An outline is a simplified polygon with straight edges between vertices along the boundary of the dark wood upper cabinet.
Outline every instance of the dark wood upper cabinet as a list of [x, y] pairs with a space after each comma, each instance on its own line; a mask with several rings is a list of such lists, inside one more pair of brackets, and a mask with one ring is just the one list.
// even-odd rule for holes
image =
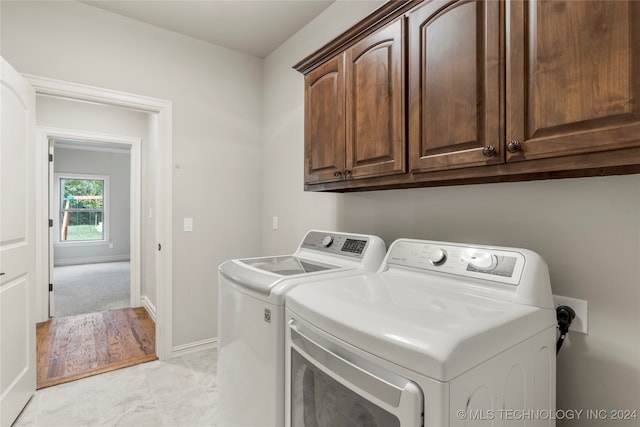
[[380, 176], [405, 172], [405, 148], [406, 144], [405, 123], [404, 53], [403, 49], [404, 19], [399, 19], [360, 41], [346, 51], [346, 148], [346, 177], [360, 178], [370, 176]]
[[309, 72], [305, 77], [305, 184], [386, 175], [405, 172], [405, 99], [404, 77], [405, 73], [403, 45], [404, 33], [403, 19], [400, 19], [364, 38], [344, 52]]
[[500, 3], [492, 0], [467, 2], [435, 1], [426, 3], [408, 14], [409, 30], [409, 163], [411, 172], [423, 172], [499, 163], [504, 162], [504, 151], [501, 145], [499, 126], [500, 103], [499, 20]]
[[305, 75], [305, 190], [346, 191], [640, 173], [640, 0], [428, 0], [401, 0], [389, 2], [294, 67]]
[[598, 152], [640, 146], [640, 2], [632, 0], [618, 1], [513, 1], [505, 3], [507, 26], [506, 73], [506, 142], [519, 141], [521, 150], [506, 155], [510, 162]]
[[305, 183], [317, 183], [341, 180], [345, 162], [345, 103], [344, 80], [344, 55], [338, 55], [315, 69], [305, 76]]

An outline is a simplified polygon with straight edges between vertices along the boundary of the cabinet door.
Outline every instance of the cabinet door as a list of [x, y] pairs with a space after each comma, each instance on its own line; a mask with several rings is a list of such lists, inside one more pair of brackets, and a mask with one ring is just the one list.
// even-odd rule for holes
[[509, 161], [545, 158], [640, 146], [640, 25], [640, 1], [571, 1], [514, 1], [506, 3], [507, 34], [506, 83], [506, 139], [520, 141], [521, 151], [506, 154]]
[[503, 162], [504, 154], [501, 147], [500, 126], [499, 10], [500, 2], [489, 0], [485, 1], [431, 1], [409, 14], [409, 159], [411, 172], [423, 172], [484, 165]]
[[315, 183], [342, 180], [345, 161], [345, 129], [344, 55], [339, 55], [308, 73], [305, 77], [305, 183]]
[[404, 55], [403, 48], [404, 20], [400, 19], [388, 25], [357, 43], [346, 51], [346, 130], [346, 177], [359, 178], [373, 176], [381, 176], [405, 172], [405, 118]]

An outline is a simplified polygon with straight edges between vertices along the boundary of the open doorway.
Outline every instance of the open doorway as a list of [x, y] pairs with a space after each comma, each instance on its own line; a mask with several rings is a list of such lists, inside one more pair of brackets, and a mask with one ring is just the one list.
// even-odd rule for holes
[[50, 244], [51, 255], [49, 313], [49, 317], [61, 317], [105, 311], [129, 307], [136, 303], [130, 296], [139, 294], [138, 284], [131, 276], [131, 212], [130, 205], [135, 202], [131, 189], [131, 150], [130, 144], [113, 144], [90, 141], [74, 141], [54, 138], [50, 143], [50, 217], [52, 221]]
[[[172, 358], [172, 251], [172, 191], [173, 187], [172, 162], [172, 105], [169, 101], [128, 93], [34, 76], [26, 76], [27, 80], [35, 89], [38, 98], [36, 152], [36, 200], [35, 204], [36, 226], [35, 234], [36, 248], [36, 283], [46, 283], [49, 276], [50, 254], [48, 242], [50, 234], [48, 196], [48, 172], [49, 140], [55, 139], [131, 144], [132, 165], [137, 165], [139, 174], [132, 173], [132, 187], [140, 188], [142, 197], [131, 208], [131, 218], [145, 219], [137, 223], [132, 220], [131, 242], [140, 245], [135, 248], [131, 247], [131, 278], [141, 282], [141, 295], [130, 296], [150, 313], [155, 322], [156, 352], [160, 359]], [[36, 291], [36, 320], [42, 322], [48, 320], [49, 292], [46, 285]], [[146, 119], [143, 132], [131, 132], [130, 112], [143, 114]], [[123, 130], [116, 130], [117, 135], [101, 135], [96, 132], [114, 132], [114, 126], [103, 127], [104, 119], [113, 116], [121, 118], [118, 123], [124, 125]], [[66, 108], [41, 108], [45, 102], [67, 103]], [[121, 135], [146, 135], [145, 139], [126, 137]], [[142, 266], [135, 272], [135, 265]], [[97, 115], [96, 108], [101, 110]]]

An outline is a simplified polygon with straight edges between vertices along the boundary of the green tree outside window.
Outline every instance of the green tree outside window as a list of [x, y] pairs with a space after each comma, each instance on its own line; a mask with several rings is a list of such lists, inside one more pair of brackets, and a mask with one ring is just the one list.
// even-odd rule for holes
[[94, 179], [76, 179], [60, 178], [60, 207], [60, 241], [75, 241], [104, 240], [104, 230], [103, 226], [104, 214], [104, 180]]

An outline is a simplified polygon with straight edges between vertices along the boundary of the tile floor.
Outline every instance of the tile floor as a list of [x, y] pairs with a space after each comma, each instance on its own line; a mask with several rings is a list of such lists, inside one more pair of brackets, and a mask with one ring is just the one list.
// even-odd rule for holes
[[216, 380], [217, 349], [208, 349], [162, 361], [154, 361], [130, 367], [56, 386], [38, 390], [12, 427], [32, 426], [43, 427], [56, 426], [73, 427], [106, 426], [195, 427], [216, 426], [217, 403], [216, 398], [217, 385]]

